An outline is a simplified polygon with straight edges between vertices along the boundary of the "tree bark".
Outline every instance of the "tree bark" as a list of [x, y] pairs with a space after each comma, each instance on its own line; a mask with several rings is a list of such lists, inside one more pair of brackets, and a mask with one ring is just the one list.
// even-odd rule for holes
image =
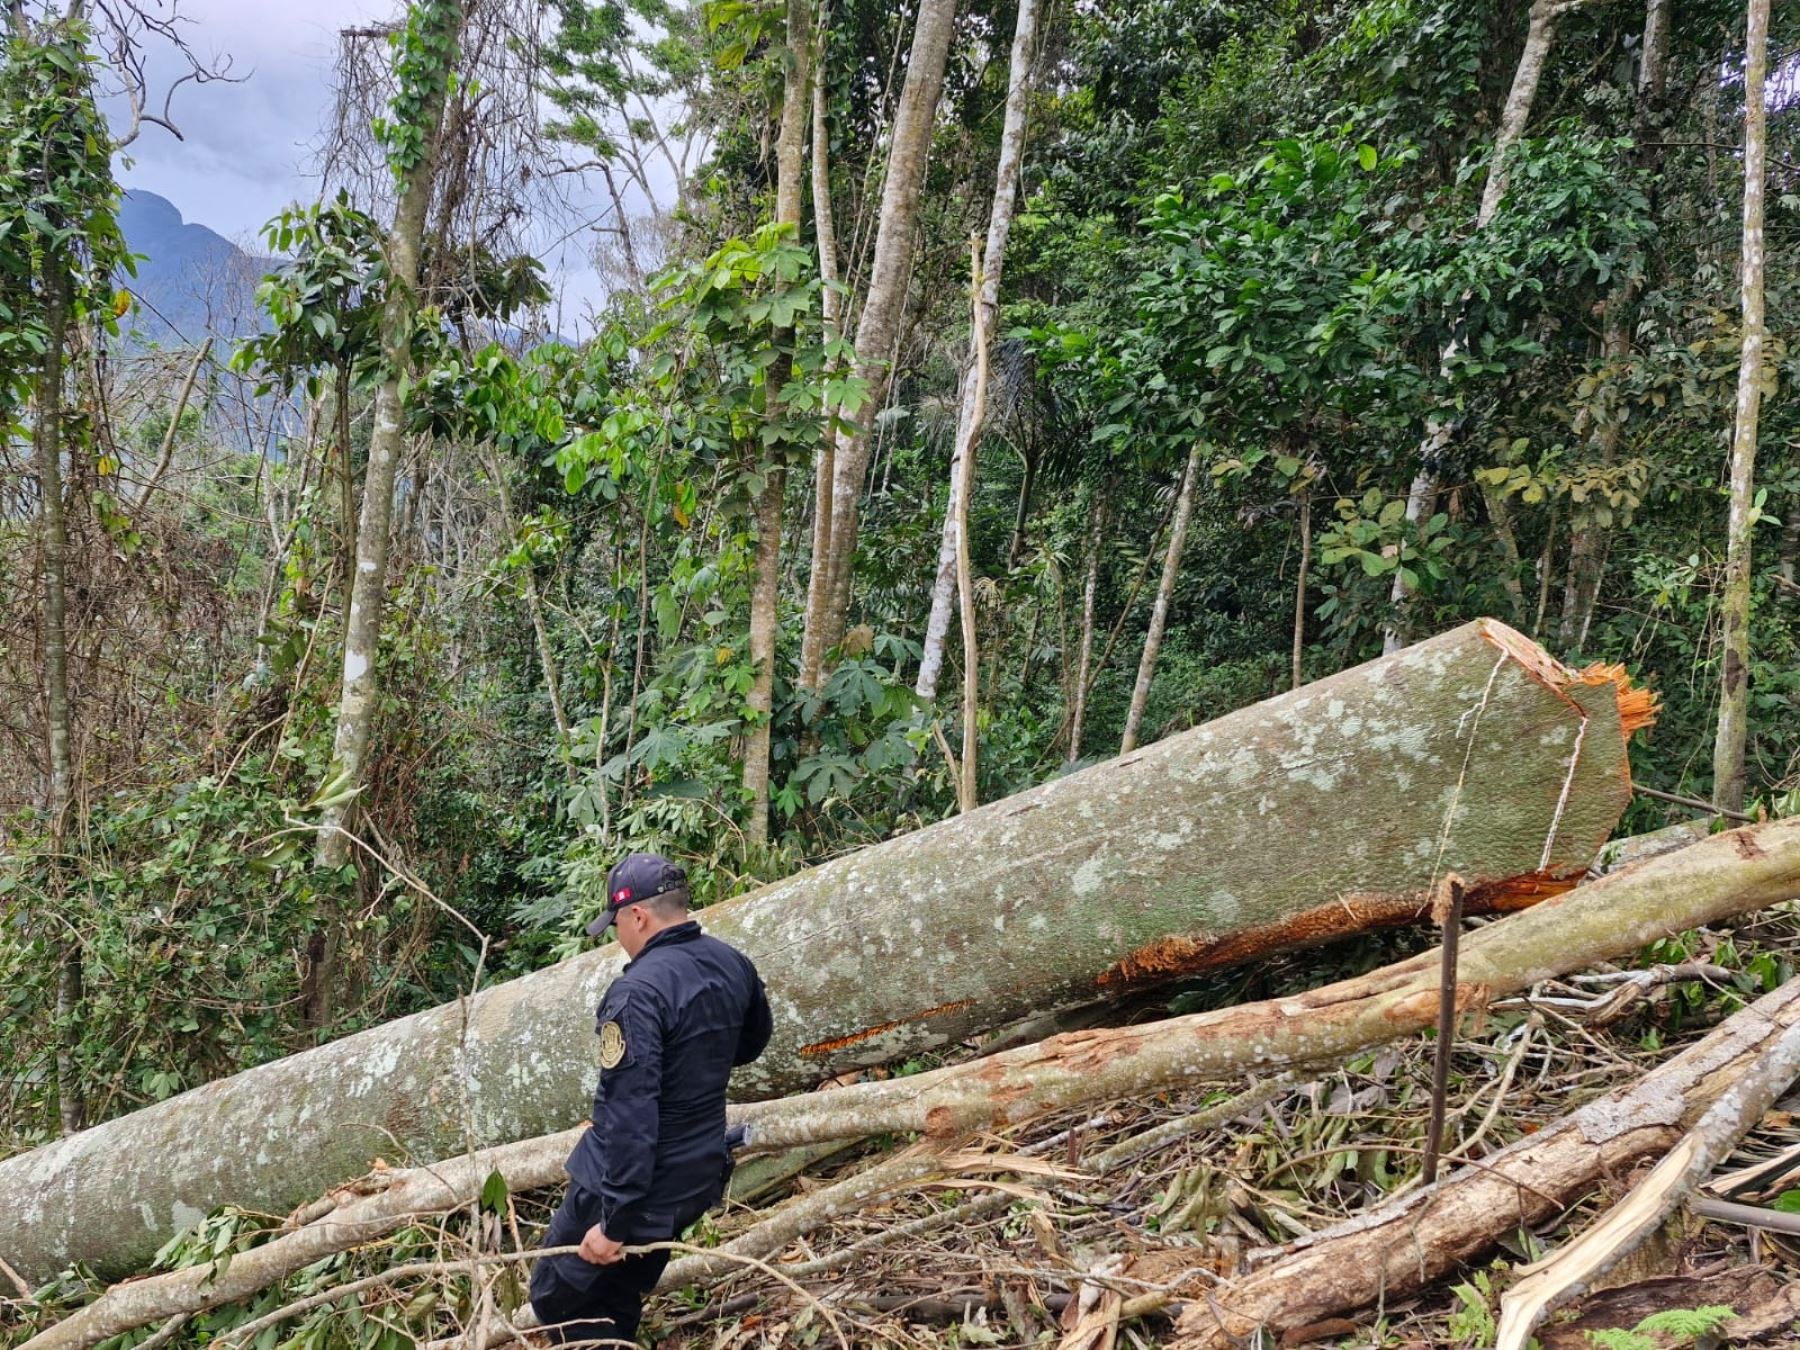
[[1223, 1350], [1256, 1333], [1312, 1324], [1387, 1300], [1402, 1299], [1491, 1249], [1499, 1238], [1557, 1215], [1609, 1177], [1625, 1175], [1641, 1160], [1665, 1151], [1748, 1072], [1800, 1029], [1800, 983], [1790, 982], [1732, 1018], [1634, 1085], [1597, 1099], [1554, 1124], [1426, 1188], [1420, 1188], [1297, 1242], [1261, 1254], [1265, 1264], [1189, 1307], [1178, 1323], [1179, 1350]]
[[928, 702], [936, 697], [950, 617], [952, 590], [958, 566], [959, 534], [968, 513], [961, 497], [974, 474], [963, 470], [963, 460], [972, 459], [978, 450], [985, 417], [985, 383], [979, 395], [972, 390], [976, 368], [988, 360], [991, 335], [998, 319], [999, 297], [1006, 250], [1015, 212], [1027, 124], [1038, 13], [1036, 0], [1020, 0], [1010, 58], [1008, 93], [988, 225], [971, 347], [964, 364], [958, 425], [950, 469], [950, 485], [920, 669], [914, 692]]
[[1303, 668], [1307, 585], [1312, 543], [1311, 522], [1311, 493], [1308, 489], [1300, 500], [1298, 528], [1301, 540], [1301, 554], [1297, 569], [1291, 662], [1291, 688], [1298, 689], [1304, 681]]
[[1750, 0], [1747, 9], [1746, 105], [1741, 280], [1742, 340], [1735, 421], [1730, 464], [1726, 562], [1721, 600], [1722, 650], [1719, 709], [1713, 759], [1715, 805], [1726, 810], [1742, 810], [1746, 794], [1745, 754], [1748, 725], [1749, 628], [1752, 602], [1751, 579], [1758, 416], [1763, 377], [1764, 318], [1764, 193], [1766, 150], [1765, 86], [1767, 65], [1769, 0]]
[[[45, 349], [36, 379], [32, 433], [41, 515], [40, 551], [44, 591], [43, 621], [45, 724], [49, 772], [45, 802], [51, 891], [60, 896], [63, 888], [63, 854], [73, 797], [73, 726], [68, 684], [67, 585], [68, 536], [61, 468], [65, 360], [70, 320], [70, 287], [67, 258], [61, 248], [46, 247], [44, 265]], [[74, 1052], [80, 1037], [80, 1008], [83, 983], [81, 946], [71, 942], [58, 977], [56, 1066], [59, 1121], [65, 1136], [83, 1128], [85, 1109]]]
[[[357, 530], [355, 574], [350, 586], [338, 719], [330, 777], [339, 787], [321, 813], [318, 854], [321, 867], [337, 868], [349, 861], [350, 847], [344, 827], [363, 779], [378, 691], [376, 669], [385, 596], [394, 487], [405, 442], [405, 401], [401, 387], [411, 368], [411, 344], [422, 241], [432, 196], [448, 71], [433, 81], [418, 114], [425, 138], [418, 159], [404, 174], [385, 253], [389, 275], [380, 326], [383, 373], [376, 392], [373, 428]], [[463, 16], [461, 4], [428, 11], [443, 18], [452, 31], [437, 35], [447, 40], [445, 62], [453, 64]]]
[[1511, 603], [1513, 623], [1523, 625], [1528, 619], [1522, 582], [1523, 563], [1509, 509], [1505, 498], [1492, 486], [1482, 483], [1481, 490], [1495, 534], [1501, 545], [1507, 569], [1501, 581]]
[[1201, 447], [1197, 442], [1190, 451], [1179, 485], [1169, 543], [1145, 641], [1120, 749], [1121, 755], [1129, 754], [1137, 745], [1174, 588], [1178, 577], [1201, 455]]
[[[1491, 223], [1506, 193], [1510, 175], [1509, 155], [1522, 137], [1547, 60], [1557, 18], [1568, 9], [1578, 7], [1582, 0], [1534, 0], [1529, 17], [1527, 36], [1495, 136], [1494, 147], [1475, 226], [1477, 234]], [[1452, 421], [1439, 409], [1428, 415], [1425, 433], [1417, 452], [1418, 468], [1407, 498], [1406, 519], [1410, 528], [1421, 529], [1430, 514], [1430, 505], [1436, 498], [1438, 466], [1451, 437]], [[1384, 635], [1384, 652], [1391, 654], [1407, 643], [1403, 610], [1412, 592], [1397, 569], [1390, 596], [1395, 611]], [[1440, 378], [1445, 378], [1463, 351], [1460, 308], [1452, 323], [1453, 334], [1440, 355]]]
[[807, 639], [821, 658], [841, 641], [847, 617], [857, 536], [859, 499], [870, 461], [872, 420], [884, 403], [905, 300], [931, 139], [955, 17], [956, 0], [921, 0], [903, 87], [894, 120], [867, 295], [857, 328], [854, 371], [867, 385], [867, 396], [837, 444], [834, 452], [831, 550], [823, 567], [814, 567], [808, 589], [825, 588], [815, 603], [809, 592]]
[[[1471, 883], [1471, 912], [1514, 908], [1581, 877], [1628, 803], [1625, 731], [1643, 721], [1647, 699], [1601, 675], [1575, 676], [1505, 625], [1483, 620], [1033, 790], [819, 866], [706, 911], [705, 926], [755, 959], [769, 987], [777, 1031], [766, 1055], [735, 1078], [738, 1099], [800, 1091], [842, 1071], [920, 1053], [1000, 1026], [1378, 924], [1411, 921], [1446, 868]], [[219, 1081], [0, 1164], [0, 1205], [9, 1216], [8, 1258], [32, 1279], [79, 1259], [111, 1273], [133, 1268], [175, 1230], [226, 1200], [269, 1212], [289, 1208], [364, 1170], [375, 1153], [432, 1158], [551, 1132], [583, 1117], [592, 1088], [591, 1011], [625, 961], [613, 944], [478, 994]]]
[[[815, 691], [820, 684], [824, 652], [820, 645], [829, 590], [823, 583], [832, 549], [836, 434], [831, 419], [836, 407], [828, 401], [825, 409], [827, 419], [815, 458], [812, 554], [804, 619], [798, 687]], [[814, 79], [812, 106], [812, 192], [816, 240], [823, 291], [821, 301], [822, 330], [827, 343], [837, 341], [841, 333], [842, 295], [838, 289], [839, 271], [829, 172], [829, 147], [824, 80]], [[827, 358], [827, 372], [837, 371], [837, 357]], [[821, 20], [819, 44], [823, 50], [825, 27]]]
[[[975, 359], [971, 390], [963, 408], [967, 424], [966, 436], [959, 431], [958, 454], [953, 458], [959, 472], [952, 489], [954, 513], [951, 517], [963, 645], [963, 730], [959, 788], [959, 809], [967, 813], [978, 805], [979, 656], [968, 518], [979, 438], [986, 413], [988, 370], [988, 333], [986, 323], [986, 288], [974, 242], [971, 238], [973, 352]], [[1034, 1], [1022, 0], [1028, 8]]]
[[[754, 671], [746, 702], [751, 712], [746, 738], [742, 785], [750, 799], [745, 834], [752, 847], [766, 844], [769, 836], [770, 756], [779, 619], [781, 530], [786, 486], [785, 447], [779, 443], [770, 448], [776, 459], [764, 466], [764, 484], [755, 501], [756, 539], [749, 633], [749, 652]], [[802, 210], [812, 40], [809, 0], [787, 0], [787, 66], [777, 142], [777, 224], [799, 228]], [[771, 367], [765, 385], [765, 417], [773, 422], [781, 419], [780, 395], [792, 373], [791, 357]], [[791, 331], [777, 338], [778, 343], [791, 336]]]
[[[1438, 1016], [1440, 959], [1434, 951], [1305, 994], [1125, 1028], [1082, 1031], [933, 1072], [734, 1108], [758, 1149], [775, 1150], [887, 1130], [923, 1132], [926, 1146], [884, 1161], [848, 1182], [850, 1200], [929, 1169], [946, 1145], [968, 1131], [1217, 1077], [1334, 1059], [1425, 1030]], [[1281, 1250], [1281, 1260], [1223, 1290], [1216, 1302], [1232, 1332], [1313, 1321], [1413, 1289], [1485, 1249], [1501, 1233], [1558, 1211], [1614, 1168], [1667, 1147], [1775, 1041], [1800, 1024], [1800, 982], [1792, 982], [1734, 1017], [1634, 1088], [1602, 1100], [1473, 1166]], [[1787, 819], [1716, 836], [1638, 864], [1468, 934], [1459, 964], [1458, 1004], [1466, 1010], [1684, 930], [1769, 906], [1800, 893], [1800, 820]], [[554, 1184], [582, 1127], [381, 1175], [374, 1195], [347, 1186], [299, 1229], [234, 1257], [225, 1268], [194, 1267], [121, 1284], [20, 1350], [79, 1350], [151, 1321], [240, 1299], [323, 1257], [472, 1200], [491, 1171], [500, 1170], [514, 1193]], [[1226, 1341], [1211, 1310], [1197, 1307], [1180, 1328], [1198, 1345]], [[761, 1252], [804, 1231], [804, 1201], [763, 1232]], [[686, 1283], [728, 1270], [703, 1256], [671, 1266], [668, 1283]], [[843, 1200], [846, 1192], [835, 1186], [809, 1199]], [[843, 1209], [831, 1202], [815, 1218], [822, 1223]]]
[[72, 722], [68, 686], [68, 650], [66, 608], [68, 537], [61, 467], [64, 367], [69, 321], [67, 266], [60, 249], [46, 249], [44, 298], [46, 347], [36, 381], [32, 433], [41, 512], [40, 552], [44, 591], [43, 623], [46, 735], [50, 773], [45, 804], [53, 849], [60, 848], [73, 795]]
[[1096, 602], [1101, 546], [1107, 513], [1106, 504], [1103, 500], [1094, 507], [1086, 560], [1078, 660], [1072, 689], [1069, 739], [1065, 765], [1072, 766], [1079, 762], [1088, 700], [1092, 680], [1091, 671], [1096, 619]]

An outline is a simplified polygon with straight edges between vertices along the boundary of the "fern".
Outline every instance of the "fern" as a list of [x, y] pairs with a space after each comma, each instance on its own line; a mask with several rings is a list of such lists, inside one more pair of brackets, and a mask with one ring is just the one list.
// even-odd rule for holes
[[1639, 1323], [1636, 1330], [1643, 1333], [1659, 1332], [1694, 1339], [1708, 1334], [1736, 1315], [1730, 1306], [1707, 1306], [1694, 1309], [1672, 1309], [1650, 1315]]
[[1679, 1338], [1678, 1344], [1689, 1343], [1715, 1330], [1718, 1326], [1736, 1315], [1732, 1308], [1723, 1306], [1708, 1306], [1695, 1309], [1670, 1309], [1643, 1318], [1632, 1330], [1613, 1329], [1587, 1332], [1587, 1339], [1599, 1350], [1658, 1350], [1658, 1342], [1653, 1339], [1653, 1332]]

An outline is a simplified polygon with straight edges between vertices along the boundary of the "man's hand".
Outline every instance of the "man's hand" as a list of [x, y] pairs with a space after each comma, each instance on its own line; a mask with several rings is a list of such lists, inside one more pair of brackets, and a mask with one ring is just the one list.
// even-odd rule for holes
[[596, 1224], [588, 1229], [580, 1245], [578, 1255], [590, 1263], [598, 1265], [609, 1265], [622, 1261], [625, 1255], [624, 1244], [608, 1238], [600, 1225]]

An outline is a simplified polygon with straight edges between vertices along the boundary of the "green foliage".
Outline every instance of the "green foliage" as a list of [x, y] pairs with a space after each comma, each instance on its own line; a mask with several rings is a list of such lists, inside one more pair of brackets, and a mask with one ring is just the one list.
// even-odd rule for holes
[[292, 259], [260, 284], [256, 297], [270, 318], [271, 328], [242, 342], [232, 359], [236, 369], [266, 371], [272, 379], [258, 393], [278, 385], [285, 393], [303, 380], [310, 397], [320, 394], [319, 367], [337, 371], [346, 384], [367, 379], [381, 349], [378, 330], [386, 277], [379, 225], [341, 193], [331, 202], [289, 207], [263, 228], [269, 248]]
[[464, 0], [417, 0], [408, 7], [405, 25], [393, 34], [395, 90], [387, 118], [374, 120], [374, 136], [383, 147], [396, 182], [402, 185], [424, 161], [432, 139], [438, 133], [435, 123], [445, 95], [455, 84]]
[[1671, 1309], [1648, 1315], [1630, 1330], [1612, 1329], [1586, 1332], [1587, 1340], [1603, 1350], [1658, 1350], [1662, 1347], [1689, 1345], [1708, 1337], [1722, 1324], [1736, 1316], [1734, 1309], [1726, 1306], [1707, 1306], [1694, 1309]]
[[115, 218], [120, 192], [111, 172], [111, 135], [96, 105], [87, 29], [78, 22], [63, 22], [32, 38], [10, 36], [0, 72], [0, 429], [12, 433], [33, 372], [60, 336], [47, 327], [50, 287], [61, 291], [71, 316], [113, 328], [130, 299], [114, 289], [116, 276], [132, 266]]
[[1498, 1327], [1491, 1307], [1494, 1293], [1489, 1273], [1484, 1270], [1474, 1272], [1469, 1281], [1453, 1286], [1451, 1293], [1456, 1305], [1446, 1320], [1446, 1328], [1459, 1345], [1491, 1345]]

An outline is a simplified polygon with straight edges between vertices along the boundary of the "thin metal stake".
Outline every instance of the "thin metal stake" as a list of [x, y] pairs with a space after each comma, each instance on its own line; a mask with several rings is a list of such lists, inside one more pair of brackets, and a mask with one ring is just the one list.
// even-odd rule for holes
[[1434, 915], [1442, 929], [1440, 997], [1430, 1116], [1421, 1175], [1422, 1184], [1430, 1185], [1436, 1177], [1445, 1118], [1450, 1056], [1456, 1020], [1458, 942], [1462, 915], [1464, 888], [1461, 879], [1452, 873], [1443, 877], [1434, 900]]

